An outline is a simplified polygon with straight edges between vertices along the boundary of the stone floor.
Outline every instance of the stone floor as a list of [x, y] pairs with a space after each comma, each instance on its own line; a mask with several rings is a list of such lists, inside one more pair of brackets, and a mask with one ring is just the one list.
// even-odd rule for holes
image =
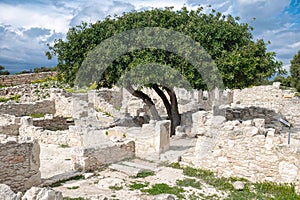
[[[169, 185], [175, 185], [176, 180], [181, 179], [184, 177], [181, 170], [166, 167], [167, 163], [177, 162], [179, 157], [188, 152], [193, 152], [197, 138], [171, 138], [170, 150], [162, 154], [160, 161], [153, 162], [149, 162], [146, 160], [137, 159], [129, 160], [113, 164], [102, 171], [84, 174], [87, 178], [74, 181], [69, 181], [59, 187], [53, 188], [62, 192], [64, 197], [70, 197], [74, 198], [81, 197], [92, 199], [105, 199], [105, 197], [115, 199], [152, 199], [152, 197], [145, 195], [139, 190], [130, 190], [128, 186], [133, 182], [150, 182], [151, 184], [160, 183], [165, 183]], [[43, 179], [53, 179], [58, 178], [58, 180], [65, 176], [72, 175], [71, 164], [71, 147], [62, 147], [57, 145], [41, 144], [41, 154], [40, 158], [41, 164], [41, 174]], [[144, 178], [131, 178], [142, 170], [150, 170], [155, 172], [155, 175]], [[123, 187], [119, 190], [111, 189], [115, 186]], [[209, 195], [209, 190], [205, 192]]]

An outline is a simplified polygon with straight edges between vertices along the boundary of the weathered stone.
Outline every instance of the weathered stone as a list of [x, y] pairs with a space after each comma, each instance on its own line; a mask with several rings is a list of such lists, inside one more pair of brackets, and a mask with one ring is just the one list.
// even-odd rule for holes
[[30, 190], [26, 191], [26, 192], [23, 197], [22, 200], [61, 200], [63, 199], [62, 192], [53, 190], [52, 188], [46, 188], [32, 187]]
[[0, 184], [0, 200], [20, 200], [19, 196], [18, 196], [13, 192], [9, 186], [4, 184]]
[[246, 185], [242, 182], [240, 181], [236, 181], [232, 184], [235, 190], [243, 190], [245, 186]]
[[293, 182], [296, 179], [298, 172], [299, 169], [293, 164], [285, 161], [281, 161], [279, 164], [279, 173], [281, 177], [282, 181], [289, 183]]

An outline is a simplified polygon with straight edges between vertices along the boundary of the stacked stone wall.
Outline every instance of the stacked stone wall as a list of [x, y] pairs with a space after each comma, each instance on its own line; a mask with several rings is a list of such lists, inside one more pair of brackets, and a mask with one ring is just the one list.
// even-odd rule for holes
[[251, 88], [246, 88], [242, 90], [234, 90], [233, 99], [234, 105], [241, 106], [253, 106], [258, 107], [267, 108], [281, 114], [293, 123], [298, 123], [300, 120], [300, 97], [295, 97], [293, 92], [289, 90], [283, 90], [279, 89], [278, 85], [274, 84], [276, 85], [270, 86], [259, 86]]
[[97, 146], [91, 147], [81, 147], [75, 148], [72, 154], [72, 167], [74, 170], [85, 171], [91, 171], [99, 169], [103, 167], [104, 165], [114, 163], [123, 160], [123, 159], [132, 158], [135, 156], [135, 146], [133, 141], [126, 141], [124, 142], [119, 142], [115, 143], [111, 142]]
[[287, 144], [287, 136], [283, 135], [275, 134], [275, 130], [271, 128], [265, 130], [263, 129], [264, 121], [263, 119], [255, 119], [253, 120], [248, 120], [241, 123], [237, 121], [230, 121], [226, 122], [218, 134], [211, 138], [211, 149], [204, 148], [203, 146], [207, 145], [207, 136], [199, 136], [195, 149], [195, 156], [194, 164], [198, 167], [213, 170], [220, 176], [231, 177], [229, 176], [242, 177], [255, 182], [269, 181], [281, 183], [294, 183], [299, 191], [300, 187], [300, 137], [293, 134], [291, 146]]
[[64, 118], [59, 116], [54, 117], [49, 119], [43, 119], [45, 118], [39, 119], [34, 119], [33, 122], [33, 126], [39, 127], [43, 127], [41, 128], [52, 131], [63, 130], [68, 130], [70, 125], [74, 125], [74, 122], [72, 121], [66, 121], [68, 120]]
[[14, 103], [10, 102], [1, 104], [0, 107], [0, 113], [3, 114], [7, 114], [17, 116], [28, 116], [32, 114], [55, 114], [55, 105], [54, 101], [48, 100], [42, 100], [44, 101], [40, 101], [29, 103]]
[[12, 141], [11, 138], [8, 140], [2, 138], [0, 144], [0, 181], [2, 184], [6, 184], [10, 186], [15, 192], [20, 191], [24, 191], [34, 186], [38, 186], [41, 182], [41, 177], [39, 169], [40, 166], [39, 153], [40, 152], [39, 145], [36, 141], [23, 141], [17, 142], [18, 139]]
[[3, 86], [12, 86], [25, 84], [29, 84], [33, 82], [35, 80], [43, 79], [57, 75], [57, 72], [43, 72], [39, 73], [34, 73], [15, 75], [0, 75], [0, 85]]

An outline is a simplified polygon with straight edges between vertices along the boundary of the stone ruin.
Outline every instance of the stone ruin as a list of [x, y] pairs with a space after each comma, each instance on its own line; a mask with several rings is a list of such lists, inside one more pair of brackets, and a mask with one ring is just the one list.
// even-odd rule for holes
[[[7, 166], [0, 170], [0, 182], [8, 185], [15, 191], [24, 191], [42, 182], [40, 171], [39, 150], [41, 144], [63, 145], [72, 147], [72, 159], [70, 168], [76, 171], [94, 171], [108, 164], [135, 157], [156, 161], [160, 159], [160, 155], [169, 150], [171, 139], [169, 135], [170, 121], [166, 119], [166, 112], [159, 97], [151, 90], [145, 90], [154, 100], [163, 121], [152, 121], [149, 113], [149, 109], [138, 99], [129, 94], [125, 89], [119, 88], [91, 91], [84, 94], [70, 94], [61, 89], [54, 89], [46, 90], [49, 94], [45, 99], [28, 103], [28, 99], [34, 99], [34, 92], [27, 91], [27, 98], [21, 98], [20, 103], [12, 102], [2, 103], [0, 107], [1, 166]], [[225, 91], [215, 90], [211, 92], [192, 90], [176, 89], [182, 121], [180, 126], [176, 128], [176, 138], [183, 137], [197, 138], [195, 149], [193, 153], [180, 155], [182, 164], [191, 164], [195, 166], [212, 170], [221, 176], [236, 176], [246, 178], [252, 181], [270, 181], [294, 183], [299, 190], [300, 170], [300, 105], [300, 99], [293, 96], [291, 92], [281, 90], [276, 86], [260, 86], [243, 90]], [[278, 122], [278, 118], [285, 118], [293, 124], [291, 145], [287, 145], [287, 129]], [[41, 113], [45, 116], [35, 119], [29, 115]], [[24, 86], [18, 86], [14, 91], [22, 91]], [[4, 89], [9, 92], [9, 88]]]

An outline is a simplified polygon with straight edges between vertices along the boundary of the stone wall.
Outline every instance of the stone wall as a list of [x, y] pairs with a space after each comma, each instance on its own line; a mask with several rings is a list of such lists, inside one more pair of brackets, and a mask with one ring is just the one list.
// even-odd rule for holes
[[76, 132], [76, 127], [72, 126], [70, 126], [68, 130], [60, 130], [56, 131], [46, 130], [41, 127], [39, 127], [33, 126], [33, 121], [31, 117], [21, 117], [21, 126], [19, 129], [19, 135], [22, 137], [28, 137], [32, 139], [34, 139], [42, 143], [51, 144], [61, 145], [76, 146], [80, 146], [82, 143], [80, 134], [82, 133], [77, 131]]
[[72, 153], [72, 169], [79, 171], [93, 171], [101, 168], [105, 166], [104, 165], [120, 161], [127, 158], [133, 158], [135, 154], [135, 146], [133, 141], [126, 140], [128, 141], [114, 143], [112, 142], [108, 142], [104, 144], [92, 147], [79, 147], [74, 149]]
[[57, 75], [57, 72], [44, 72], [40, 73], [34, 73], [15, 75], [0, 75], [0, 85], [3, 86], [12, 86], [25, 84], [29, 84], [33, 81], [36, 80], [43, 79]]
[[28, 116], [31, 114], [54, 114], [55, 112], [55, 106], [54, 101], [48, 100], [42, 100], [44, 101], [40, 101], [29, 103], [15, 103], [9, 102], [1, 104], [0, 105], [0, 113], [3, 114], [7, 114], [17, 116]]
[[20, 191], [24, 191], [34, 186], [38, 186], [41, 182], [41, 175], [39, 169], [40, 165], [39, 154], [40, 150], [39, 144], [35, 141], [17, 141], [20, 140], [15, 137], [13, 141], [12, 138], [7, 139], [1, 138], [0, 141], [0, 181], [2, 184], [6, 184], [10, 186], [15, 192]]
[[293, 92], [289, 90], [283, 90], [279, 89], [278, 82], [272, 86], [258, 86], [250, 88], [246, 88], [242, 90], [234, 90], [233, 100], [233, 104], [239, 106], [253, 106], [258, 107], [267, 108], [281, 114], [293, 123], [298, 123], [300, 120], [300, 97], [295, 97]]
[[40, 127], [41, 127], [44, 129], [52, 131], [63, 130], [68, 130], [69, 128], [69, 126], [74, 125], [74, 122], [71, 120], [69, 120], [60, 116], [54, 116], [56, 117], [46, 118], [41, 118], [33, 119], [33, 126]]
[[[230, 121], [226, 122], [217, 135], [211, 136], [203, 135], [198, 137], [197, 143], [195, 149], [195, 158], [193, 162], [195, 166], [215, 171], [220, 176], [231, 177], [229, 176], [242, 177], [254, 182], [271, 181], [281, 183], [294, 183], [299, 191], [300, 187], [300, 139], [298, 134], [292, 135], [292, 141], [291, 145], [287, 145], [287, 136], [283, 135], [275, 134], [275, 130], [271, 128], [267, 129], [264, 129], [264, 119], [255, 119], [241, 122], [237, 121]], [[210, 138], [210, 148], [207, 148], [207, 138]]]
[[20, 123], [20, 119], [21, 118], [6, 114], [0, 114], [0, 134], [4, 134], [10, 136], [15, 135], [13, 136], [17, 136], [19, 133]]

